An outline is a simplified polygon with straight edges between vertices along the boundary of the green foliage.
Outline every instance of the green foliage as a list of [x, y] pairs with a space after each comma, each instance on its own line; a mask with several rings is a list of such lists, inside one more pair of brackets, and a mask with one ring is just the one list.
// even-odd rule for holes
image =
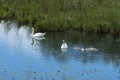
[[98, 32], [100, 33], [105, 32], [109, 32], [113, 34], [119, 34], [120, 32], [120, 0], [9, 0], [0, 0], [0, 18], [9, 19], [9, 18], [11, 19], [12, 18], [23, 24], [23, 23], [30, 24], [30, 25], [35, 27], [40, 30], [46, 30], [55, 31], [72, 29], [81, 30], [88, 32]]

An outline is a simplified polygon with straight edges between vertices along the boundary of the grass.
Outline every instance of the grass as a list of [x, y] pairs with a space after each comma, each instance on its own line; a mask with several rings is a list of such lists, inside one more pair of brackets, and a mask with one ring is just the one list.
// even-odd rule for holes
[[33, 0], [35, 1], [31, 0], [10, 0], [12, 1], [5, 0], [1, 0], [0, 3], [1, 7], [0, 8], [0, 18], [3, 19], [13, 19], [17, 21], [18, 23], [23, 24], [27, 24], [31, 26], [35, 27], [39, 30], [50, 31], [56, 31], [75, 30], [81, 30], [87, 32], [103, 33], [120, 34], [120, 0]]

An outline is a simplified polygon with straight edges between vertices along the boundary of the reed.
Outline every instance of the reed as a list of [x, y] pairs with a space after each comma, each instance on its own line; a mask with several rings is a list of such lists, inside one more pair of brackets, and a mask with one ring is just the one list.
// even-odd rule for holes
[[82, 30], [87, 32], [104, 33], [120, 34], [120, 0], [9, 0], [11, 1], [5, 0], [0, 0], [0, 6], [1, 4], [0, 11], [0, 18], [3, 19], [14, 19], [18, 22], [22, 24], [30, 24], [30, 25], [35, 27], [39, 30], [41, 30], [60, 31], [72, 29], [75, 30]]

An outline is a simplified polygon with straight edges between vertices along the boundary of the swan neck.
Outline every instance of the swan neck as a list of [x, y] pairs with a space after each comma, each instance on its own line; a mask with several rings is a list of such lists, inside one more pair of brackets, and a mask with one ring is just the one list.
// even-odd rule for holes
[[34, 28], [32, 28], [32, 36], [34, 33]]

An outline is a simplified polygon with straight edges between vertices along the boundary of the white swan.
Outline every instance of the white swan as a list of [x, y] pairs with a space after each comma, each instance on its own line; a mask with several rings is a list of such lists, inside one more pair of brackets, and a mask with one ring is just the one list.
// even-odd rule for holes
[[47, 33], [35, 33], [34, 27], [33, 29], [32, 27], [32, 32], [31, 36], [34, 37], [42, 37]]
[[65, 40], [63, 40], [63, 42], [61, 46], [61, 49], [65, 49], [68, 48], [67, 43], [66, 45]]

